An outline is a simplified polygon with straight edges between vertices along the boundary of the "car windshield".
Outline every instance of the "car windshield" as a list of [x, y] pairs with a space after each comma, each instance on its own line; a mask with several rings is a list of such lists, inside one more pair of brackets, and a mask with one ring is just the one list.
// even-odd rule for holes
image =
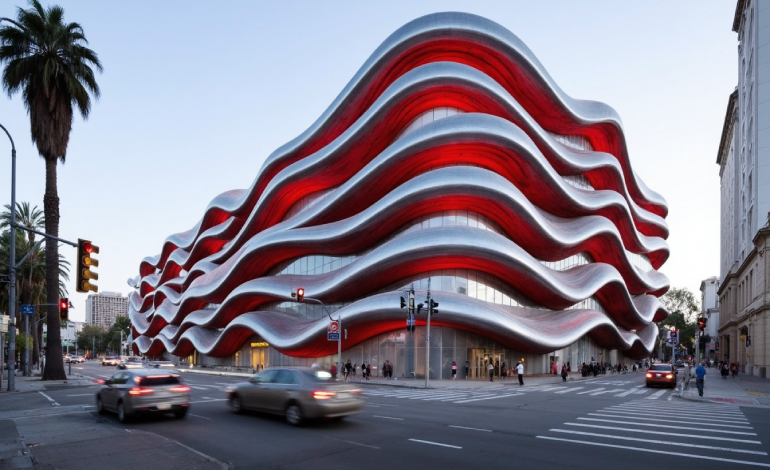
[[152, 386], [171, 385], [175, 385], [180, 383], [178, 377], [174, 376], [148, 376], [143, 378], [139, 381], [139, 385], [144, 386]]
[[657, 364], [659, 365], [652, 365], [649, 370], [658, 371], [671, 371], [671, 366], [669, 365]]
[[309, 371], [303, 371], [307, 377], [314, 381], [319, 382], [326, 382], [331, 380], [332, 376], [329, 372], [321, 370], [313, 370]]

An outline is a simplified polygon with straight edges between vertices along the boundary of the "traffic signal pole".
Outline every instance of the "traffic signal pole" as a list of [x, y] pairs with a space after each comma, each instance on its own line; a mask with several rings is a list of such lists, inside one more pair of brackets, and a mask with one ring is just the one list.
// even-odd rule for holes
[[426, 335], [426, 352], [425, 356], [426, 360], [425, 365], [425, 389], [429, 388], [430, 359], [430, 323], [432, 310], [433, 310], [430, 297], [430, 285], [431, 279], [429, 276], [428, 280], [427, 299], [428, 310], [427, 314]]

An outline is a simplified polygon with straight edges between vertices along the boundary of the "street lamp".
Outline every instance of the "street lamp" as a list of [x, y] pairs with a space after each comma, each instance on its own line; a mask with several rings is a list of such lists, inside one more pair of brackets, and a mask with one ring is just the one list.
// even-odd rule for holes
[[[329, 317], [330, 321], [334, 321], [328, 309], [322, 301], [318, 299], [307, 297], [305, 295], [305, 288], [298, 288], [296, 293], [292, 292], [292, 297], [296, 297], [298, 302], [311, 301], [320, 304], [324, 309]], [[343, 333], [341, 318], [341, 312], [338, 312], [338, 332], [338, 374], [341, 373], [343, 363], [342, 360], [341, 351], [342, 331]]]
[[[14, 142], [10, 134], [4, 126], [0, 125], [0, 127], [6, 134], [11, 142], [12, 150], [11, 190], [10, 231], [9, 278], [10, 283], [9, 288], [9, 313], [10, 317], [9, 330], [8, 385], [7, 391], [15, 391], [15, 325], [14, 321], [15, 317], [16, 291], [15, 287], [16, 279], [15, 240], [15, 230], [16, 224], [15, 211], [16, 207], [15, 194], [16, 151]], [[0, 18], [0, 21], [6, 20], [11, 21], [5, 18]]]

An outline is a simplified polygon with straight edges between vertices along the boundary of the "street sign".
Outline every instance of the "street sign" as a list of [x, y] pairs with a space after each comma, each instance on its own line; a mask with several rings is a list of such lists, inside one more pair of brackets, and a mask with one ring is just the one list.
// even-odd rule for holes
[[327, 329], [327, 339], [330, 341], [338, 341], [340, 338], [339, 325], [338, 321], [331, 321]]
[[34, 315], [35, 313], [35, 307], [32, 305], [21, 304], [21, 314], [24, 315]]
[[678, 338], [678, 332], [676, 331], [671, 331], [670, 337], [673, 342], [676, 342]]
[[10, 322], [10, 316], [8, 315], [0, 315], [0, 333], [7, 333], [8, 331], [9, 326]]

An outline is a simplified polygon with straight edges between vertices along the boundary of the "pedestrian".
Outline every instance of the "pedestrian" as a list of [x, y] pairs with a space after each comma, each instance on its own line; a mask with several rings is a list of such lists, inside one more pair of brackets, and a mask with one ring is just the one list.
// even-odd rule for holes
[[312, 369], [319, 369], [319, 365], [314, 361], [311, 366]]
[[451, 367], [452, 379], [455, 380], [456, 378], [457, 370], [457, 366], [455, 361], [454, 360]]
[[370, 363], [367, 363], [366, 370], [366, 378], [367, 382], [369, 379], [370, 381], [371, 369]]
[[352, 368], [352, 375], [354, 380], [356, 377], [356, 370], [358, 366], [357, 367], [357, 363], [355, 363]]
[[567, 381], [568, 373], [566, 364], [562, 366], [561, 372], [561, 376], [563, 380], [563, 382], [565, 382]]
[[706, 372], [706, 370], [702, 362], [701, 362], [695, 370], [696, 374], [696, 383], [698, 391], [699, 397], [703, 397], [704, 387], [704, 383]]
[[524, 382], [523, 381], [524, 367], [522, 362], [519, 362], [516, 368], [517, 369], [517, 373], [520, 386], [523, 386]]
[[730, 371], [732, 375], [733, 379], [734, 377], [734, 380], [738, 373], [738, 364], [734, 362], [730, 364]]
[[467, 379], [469, 375], [469, 364], [470, 364], [468, 360], [466, 360], [465, 363], [465, 378]]
[[493, 361], [490, 361], [488, 367], [490, 381], [493, 381], [494, 370], [494, 366], [492, 362]]
[[330, 371], [332, 375], [332, 379], [336, 381], [337, 379], [337, 367], [335, 363], [333, 363], [331, 367]]
[[507, 377], [508, 373], [505, 362], [503, 362], [501, 366], [501, 376], [504, 380]]

